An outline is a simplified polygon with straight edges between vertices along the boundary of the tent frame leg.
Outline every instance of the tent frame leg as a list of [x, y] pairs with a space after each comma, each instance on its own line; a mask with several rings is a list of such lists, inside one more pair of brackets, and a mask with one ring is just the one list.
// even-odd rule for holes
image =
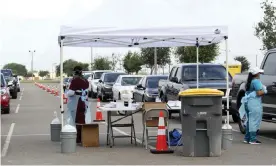
[[227, 110], [227, 124], [229, 127], [229, 94], [230, 96], [229, 91], [229, 69], [228, 64], [229, 66], [228, 61], [228, 51], [229, 53], [228, 48], [228, 37], [226, 36], [224, 37], [225, 41], [225, 45], [226, 57], [226, 90], [227, 94], [226, 92], [227, 104], [227, 108], [226, 106]]
[[64, 112], [63, 97], [64, 92], [63, 89], [63, 41], [64, 37], [62, 36], [61, 35], [60, 42], [60, 101], [61, 117], [61, 126], [63, 129], [64, 123]]
[[197, 67], [196, 73], [197, 71], [196, 75], [197, 79], [197, 90], [199, 87], [199, 45], [198, 38], [196, 38], [196, 57], [197, 61], [196, 59], [197, 63], [196, 61], [197, 65], [196, 67]]

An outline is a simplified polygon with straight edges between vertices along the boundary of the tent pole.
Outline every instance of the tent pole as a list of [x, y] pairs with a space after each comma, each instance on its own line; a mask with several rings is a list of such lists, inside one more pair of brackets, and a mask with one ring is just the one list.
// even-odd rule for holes
[[196, 40], [196, 51], [197, 65], [197, 76], [196, 74], [197, 78], [197, 90], [199, 87], [199, 48], [198, 37]]
[[225, 38], [225, 44], [226, 50], [225, 48], [226, 52], [226, 90], [227, 94], [226, 92], [227, 104], [227, 125], [229, 125], [229, 78], [228, 74], [229, 76], [228, 72], [229, 74], [228, 61], [228, 38], [227, 36], [223, 37]]
[[63, 118], [64, 118], [63, 116], [64, 112], [63, 97], [64, 92], [63, 91], [63, 38], [61, 35], [60, 46], [60, 100], [61, 108], [60, 106], [61, 110], [61, 126], [63, 129], [63, 125], [64, 121]]
[[154, 51], [154, 63], [155, 75], [157, 75], [157, 49], [155, 46]]

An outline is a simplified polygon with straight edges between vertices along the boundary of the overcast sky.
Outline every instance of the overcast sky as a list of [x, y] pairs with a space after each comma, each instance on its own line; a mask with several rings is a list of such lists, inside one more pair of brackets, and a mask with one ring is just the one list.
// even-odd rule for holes
[[[31, 61], [29, 50], [36, 50], [34, 57], [34, 70], [51, 70], [52, 63], [59, 63], [59, 48], [57, 39], [61, 25], [105, 26], [128, 27], [163, 26], [199, 26], [222, 25], [228, 26], [229, 38], [230, 59], [238, 55], [243, 55], [247, 57], [254, 66], [256, 64], [255, 55], [259, 54], [259, 62], [262, 60], [263, 54], [259, 49], [261, 48], [261, 43], [254, 35], [254, 27], [258, 21], [262, 20], [263, 12], [260, 7], [261, 0], [0, 0], [0, 66], [12, 62], [20, 63], [26, 65], [27, 69], [30, 69]], [[86, 48], [68, 48], [67, 46], [64, 50], [65, 59], [73, 58], [73, 59], [84, 62], [90, 62], [90, 49]], [[112, 51], [116, 54], [122, 54], [129, 49], [123, 48], [94, 48], [92, 54], [97, 55], [111, 56]], [[218, 57], [217, 62], [223, 62], [225, 59], [224, 53]], [[224, 45], [221, 43], [221, 50], [224, 51]]]

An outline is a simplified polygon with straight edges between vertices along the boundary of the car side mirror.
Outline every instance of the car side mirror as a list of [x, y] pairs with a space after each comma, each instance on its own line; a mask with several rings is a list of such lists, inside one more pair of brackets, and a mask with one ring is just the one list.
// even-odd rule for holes
[[176, 77], [172, 77], [171, 79], [171, 83], [172, 82], [178, 83], [178, 78]]
[[140, 84], [138, 84], [137, 87], [137, 89], [141, 90], [145, 90], [145, 88]]
[[138, 89], [139, 89], [143, 88], [141, 84], [139, 84], [135, 87]]
[[23, 79], [19, 78], [19, 82], [20, 81]]
[[104, 81], [100, 80], [99, 79], [99, 83], [102, 83]]

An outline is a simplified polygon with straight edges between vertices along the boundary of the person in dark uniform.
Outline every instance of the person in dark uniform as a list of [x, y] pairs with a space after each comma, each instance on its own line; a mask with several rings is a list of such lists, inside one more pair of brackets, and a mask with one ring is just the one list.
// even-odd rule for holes
[[[68, 102], [67, 106], [68, 110], [68, 114], [69, 124], [75, 126], [75, 124], [85, 124], [85, 112], [88, 107], [87, 106], [85, 102], [83, 101], [82, 96], [86, 96], [88, 95], [87, 93], [83, 93], [83, 91], [89, 88], [89, 82], [84, 78], [82, 74], [82, 70], [81, 66], [76, 66], [74, 69], [74, 75], [70, 85], [69, 89], [67, 93], [68, 98]], [[81, 141], [81, 134], [80, 130], [81, 130], [80, 126], [76, 126], [77, 132], [77, 143], [80, 143]], [[88, 101], [88, 97], [84, 100]]]

